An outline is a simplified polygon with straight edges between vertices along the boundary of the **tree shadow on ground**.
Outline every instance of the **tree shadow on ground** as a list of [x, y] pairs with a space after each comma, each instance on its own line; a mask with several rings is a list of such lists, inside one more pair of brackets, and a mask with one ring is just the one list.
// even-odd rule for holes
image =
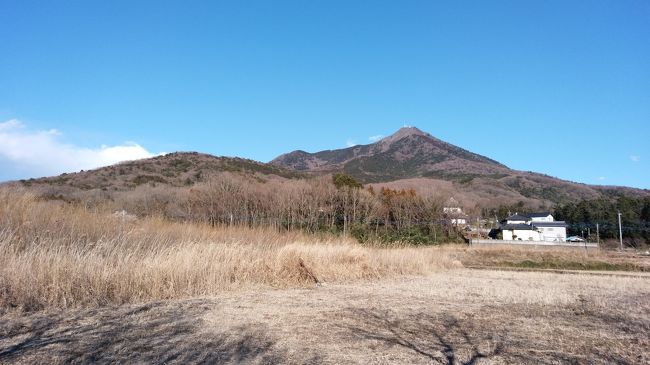
[[348, 320], [344, 321], [342, 327], [349, 336], [357, 340], [373, 341], [388, 347], [400, 347], [411, 351], [429, 362], [441, 364], [476, 364], [478, 360], [491, 358], [502, 353], [503, 349], [503, 340], [497, 335], [479, 339], [472, 335], [472, 329], [467, 327], [457, 317], [450, 315], [429, 315], [422, 313], [415, 313], [398, 316], [390, 310], [366, 309], [350, 309]]
[[462, 364], [469, 365], [485, 363], [546, 364], [618, 363], [623, 364], [630, 363], [615, 354], [603, 353], [589, 349], [584, 353], [573, 353], [553, 342], [541, 344], [536, 342], [530, 331], [537, 331], [533, 328], [521, 328], [511, 322], [522, 313], [507, 312], [505, 308], [498, 308], [495, 312], [483, 313], [479, 316], [454, 313], [436, 313], [432, 314], [423, 312], [398, 313], [385, 309], [368, 309], [350, 308], [339, 326], [341, 335], [352, 341], [365, 341], [368, 347], [375, 353], [395, 354], [395, 348], [405, 349], [416, 362], [452, 365]]
[[[212, 309], [214, 304], [204, 299], [170, 303], [156, 303], [143, 305], [59, 312], [52, 314], [39, 313], [14, 319], [0, 319], [0, 362], [55, 363], [146, 363], [150, 364], [227, 363], [273, 364], [290, 362], [286, 352], [278, 348], [263, 326], [250, 326], [231, 329], [224, 333], [206, 331], [202, 319], [204, 314]], [[301, 363], [315, 363], [317, 359], [300, 359]]]

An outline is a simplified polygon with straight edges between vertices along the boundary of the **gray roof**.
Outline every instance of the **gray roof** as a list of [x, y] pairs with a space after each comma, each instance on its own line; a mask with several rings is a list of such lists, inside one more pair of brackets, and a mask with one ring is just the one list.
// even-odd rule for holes
[[552, 222], [533, 222], [533, 225], [537, 227], [567, 227], [567, 226], [566, 222], [562, 221], [556, 221]]
[[513, 221], [527, 221], [531, 220], [529, 217], [517, 214], [515, 214], [507, 218], [506, 219], [506, 220]]
[[503, 230], [534, 230], [534, 227], [530, 225], [526, 224], [504, 224], [506, 225], [502, 225], [501, 228]]
[[541, 212], [539, 213], [530, 213], [526, 215], [529, 216], [527, 217], [536, 218], [546, 217], [552, 214], [549, 212]]

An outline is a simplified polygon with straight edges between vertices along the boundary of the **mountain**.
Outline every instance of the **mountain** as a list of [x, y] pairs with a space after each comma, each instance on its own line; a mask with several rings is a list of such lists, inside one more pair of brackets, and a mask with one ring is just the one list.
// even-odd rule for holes
[[619, 196], [642, 197], [650, 195], [647, 190], [622, 187], [596, 186], [566, 181], [542, 174], [514, 170], [487, 157], [476, 154], [436, 138], [416, 128], [410, 127], [401, 129], [392, 135], [372, 144], [312, 153], [297, 151], [282, 155], [268, 163], [239, 158], [220, 157], [194, 152], [179, 152], [147, 159], [126, 162], [93, 170], [64, 174], [58, 176], [23, 180], [14, 183], [43, 192], [50, 196], [67, 197], [96, 192], [117, 192], [168, 186], [180, 190], [191, 189], [195, 183], [204, 182], [223, 173], [236, 177], [242, 185], [251, 180], [262, 182], [273, 180], [299, 184], [298, 180], [336, 172], [344, 172], [364, 183], [396, 189], [412, 188], [422, 194], [431, 194], [441, 197], [454, 197], [466, 206], [496, 207], [502, 205], [524, 205], [533, 209], [548, 209], [558, 204], [601, 198], [611, 199]]
[[436, 177], [446, 179], [461, 179], [469, 176], [500, 175], [508, 173], [510, 169], [496, 161], [471, 152], [438, 139], [414, 127], [404, 127], [392, 135], [372, 144], [356, 146], [342, 149], [308, 153], [304, 151], [296, 151], [282, 155], [271, 161], [272, 165], [300, 171], [343, 171], [367, 183], [392, 181], [399, 179], [419, 177]]
[[411, 188], [424, 192], [433, 192], [439, 195], [455, 196], [468, 203], [477, 203], [482, 206], [496, 206], [502, 204], [523, 203], [530, 206], [549, 207], [555, 204], [585, 199], [608, 198], [624, 195], [633, 196], [647, 196], [649, 191], [633, 188], [589, 185], [567, 181], [542, 174], [514, 170], [490, 158], [476, 154], [436, 138], [414, 127], [404, 127], [392, 135], [372, 144], [313, 153], [295, 151], [280, 156], [271, 161], [272, 165], [297, 171], [317, 173], [334, 172], [345, 172], [365, 183], [394, 188]]

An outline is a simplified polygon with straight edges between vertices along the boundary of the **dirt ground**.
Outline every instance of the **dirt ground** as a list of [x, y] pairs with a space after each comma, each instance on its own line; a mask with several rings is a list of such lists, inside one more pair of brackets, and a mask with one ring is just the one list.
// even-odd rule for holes
[[630, 276], [544, 273], [460, 269], [440, 272], [424, 277], [411, 277], [395, 280], [318, 286], [310, 289], [275, 290], [265, 289], [226, 293], [222, 296], [78, 310], [45, 311], [28, 314], [10, 313], [0, 317], [0, 363], [132, 363], [175, 364], [197, 363], [294, 364], [525, 364], [650, 364], [650, 276]]

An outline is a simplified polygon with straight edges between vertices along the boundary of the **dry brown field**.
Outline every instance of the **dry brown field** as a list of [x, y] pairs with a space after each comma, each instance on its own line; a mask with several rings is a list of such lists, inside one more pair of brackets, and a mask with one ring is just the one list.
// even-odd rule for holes
[[[160, 218], [129, 219], [98, 208], [43, 201], [29, 195], [0, 192], [0, 363], [134, 363], [369, 364], [559, 364], [644, 364], [650, 362], [650, 281], [647, 258], [639, 254], [569, 249], [531, 249], [507, 247], [470, 248], [462, 245], [430, 247], [360, 245], [340, 237], [240, 227], [215, 227], [170, 222]], [[506, 271], [502, 269], [534, 269], [542, 272]]]
[[347, 284], [332, 284], [310, 288], [244, 290], [197, 298], [63, 310], [51, 309], [25, 314], [5, 314], [0, 320], [0, 363], [146, 363], [169, 364], [203, 363], [296, 364], [647, 364], [650, 359], [650, 278], [636, 277], [577, 275], [452, 269], [426, 275]]

